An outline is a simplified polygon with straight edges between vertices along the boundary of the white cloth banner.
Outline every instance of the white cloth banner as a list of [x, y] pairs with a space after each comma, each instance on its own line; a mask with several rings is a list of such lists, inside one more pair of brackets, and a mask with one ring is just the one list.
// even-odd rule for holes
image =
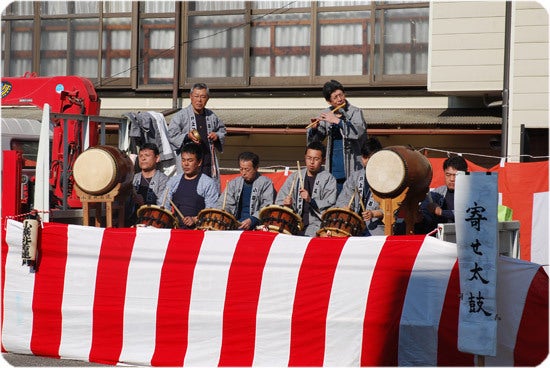
[[481, 355], [495, 356], [497, 343], [497, 278], [498, 240], [498, 174], [482, 172], [458, 172], [456, 179], [456, 185], [454, 202], [455, 206], [455, 224], [458, 255], [461, 296], [458, 333], [458, 347], [460, 351]]

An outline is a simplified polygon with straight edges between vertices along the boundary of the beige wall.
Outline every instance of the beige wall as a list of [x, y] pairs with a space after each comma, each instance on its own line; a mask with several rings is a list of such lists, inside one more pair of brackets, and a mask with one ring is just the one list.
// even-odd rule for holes
[[471, 1], [451, 2], [433, 1], [430, 7], [430, 30], [428, 72], [428, 90], [433, 92], [466, 93], [482, 94], [486, 92], [502, 90], [504, 45], [505, 1], [489, 1], [485, 2]]
[[[526, 128], [549, 128], [549, 48], [548, 44], [549, 38], [549, 15], [544, 7], [537, 2], [513, 1], [512, 32], [513, 46], [511, 52], [510, 109], [510, 118], [508, 141], [508, 155], [513, 156], [520, 154], [520, 134], [521, 124], [525, 124]], [[519, 157], [513, 157], [513, 161], [519, 161]]]

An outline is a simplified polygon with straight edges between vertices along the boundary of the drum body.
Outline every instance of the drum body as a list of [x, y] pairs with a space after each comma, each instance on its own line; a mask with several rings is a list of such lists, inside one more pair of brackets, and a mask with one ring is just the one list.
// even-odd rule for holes
[[304, 228], [301, 218], [289, 208], [281, 205], [270, 205], [261, 209], [259, 214], [260, 218], [261, 227], [266, 230], [271, 232], [286, 233], [284, 234], [295, 235]]
[[381, 198], [394, 198], [401, 194], [407, 188], [409, 188], [409, 195], [425, 192], [429, 187], [432, 177], [432, 169], [429, 160], [419, 152], [404, 146], [389, 146], [373, 154], [369, 159], [365, 168], [366, 178], [372, 191]]
[[177, 220], [169, 211], [162, 207], [155, 205], [142, 205], [137, 211], [137, 218], [138, 218], [136, 226], [150, 226], [158, 228], [177, 228], [178, 224]]
[[81, 153], [77, 158], [73, 166], [73, 174], [75, 182], [81, 190], [91, 195], [100, 195], [105, 194], [112, 190], [118, 183], [121, 183], [121, 190], [125, 190], [131, 188], [134, 166], [130, 158], [124, 153], [115, 147], [103, 145], [104, 146], [94, 146]]
[[200, 211], [197, 216], [197, 224], [196, 228], [203, 230], [234, 230], [238, 229], [239, 223], [235, 217], [231, 214], [223, 210], [218, 209], [208, 208]]
[[356, 213], [344, 208], [330, 208], [323, 213], [321, 227], [317, 232], [317, 236], [322, 237], [339, 237], [360, 236], [363, 232], [365, 228], [365, 223], [361, 217]]

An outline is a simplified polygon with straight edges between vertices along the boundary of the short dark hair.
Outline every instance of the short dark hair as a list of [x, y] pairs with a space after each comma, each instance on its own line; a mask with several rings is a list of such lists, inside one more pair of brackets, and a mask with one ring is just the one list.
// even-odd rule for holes
[[345, 91], [343, 85], [339, 82], [335, 80], [331, 80], [327, 82], [326, 82], [323, 87], [323, 95], [326, 101], [329, 101], [332, 93], [337, 90], [340, 90], [345, 93]]
[[158, 146], [154, 143], [149, 143], [151, 142], [143, 144], [140, 148], [139, 151], [140, 152], [147, 149], [148, 149], [153, 151], [155, 156], [158, 156], [160, 153]]
[[326, 156], [326, 148], [324, 145], [324, 144], [319, 141], [314, 141], [310, 143], [309, 143], [306, 148], [305, 152], [306, 154], [308, 149], [309, 151], [309, 149], [321, 151], [323, 160]]
[[200, 161], [203, 159], [203, 152], [202, 148], [199, 144], [193, 143], [188, 143], [183, 146], [183, 147], [181, 151], [181, 156], [185, 151], [185, 153], [194, 154], [197, 160]]
[[246, 151], [239, 154], [238, 159], [239, 163], [241, 161], [251, 161], [254, 168], [258, 168], [259, 164], [259, 156], [256, 154], [255, 153]]
[[445, 170], [449, 167], [453, 167], [454, 168], [458, 171], [466, 171], [468, 170], [468, 166], [466, 160], [461, 156], [454, 156], [446, 159], [443, 163], [443, 170]]
[[208, 86], [204, 83], [195, 83], [191, 88], [189, 93], [192, 93], [194, 89], [205, 90], [206, 90], [207, 95], [210, 96], [210, 92]]
[[361, 155], [366, 158], [369, 157], [376, 152], [382, 149], [382, 145], [376, 137], [371, 137], [364, 142], [361, 148]]

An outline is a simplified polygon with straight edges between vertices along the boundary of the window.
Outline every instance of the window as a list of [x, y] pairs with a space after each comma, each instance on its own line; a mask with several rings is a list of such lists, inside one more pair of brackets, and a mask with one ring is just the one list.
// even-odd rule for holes
[[35, 72], [43, 76], [75, 74], [90, 78], [98, 88], [157, 89], [171, 91], [175, 82], [182, 88], [198, 81], [229, 88], [276, 87], [300, 88], [319, 85], [329, 77], [338, 79], [346, 85], [365, 86], [425, 86], [427, 74], [429, 2], [348, 0], [344, 1], [284, 1], [199, 1], [177, 2], [170, 1], [32, 2], [21, 1], [11, 3], [3, 13], [2, 22], [3, 49], [2, 70], [5, 75], [22, 75], [26, 72]]
[[158, 85], [171, 85], [174, 79], [175, 45], [175, 2], [170, 1], [140, 2], [140, 7], [139, 50], [138, 66], [139, 86]]

